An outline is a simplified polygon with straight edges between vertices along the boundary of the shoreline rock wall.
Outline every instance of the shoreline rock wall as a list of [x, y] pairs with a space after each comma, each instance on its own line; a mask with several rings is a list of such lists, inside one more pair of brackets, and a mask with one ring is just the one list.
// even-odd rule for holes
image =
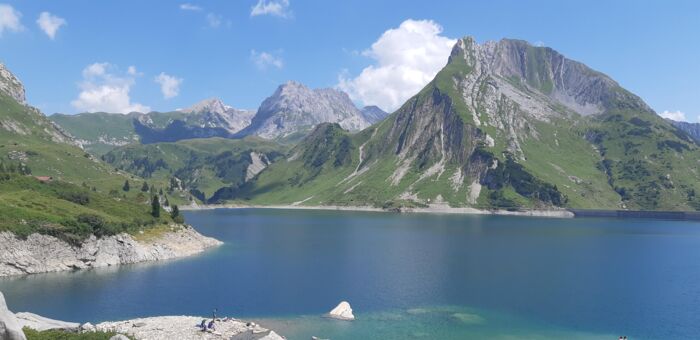
[[0, 277], [16, 275], [31, 274], [103, 267], [124, 264], [164, 260], [193, 255], [201, 252], [208, 248], [220, 245], [220, 241], [200, 234], [190, 226], [173, 226], [171, 231], [144, 241], [138, 241], [131, 235], [124, 233], [99, 239], [93, 236], [84, 241], [81, 246], [74, 246], [52, 236], [37, 234], [33, 234], [23, 240], [8, 232], [0, 232]]

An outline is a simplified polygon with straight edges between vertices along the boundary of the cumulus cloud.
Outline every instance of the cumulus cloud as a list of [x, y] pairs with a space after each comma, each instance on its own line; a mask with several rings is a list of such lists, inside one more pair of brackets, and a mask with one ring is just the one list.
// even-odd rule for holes
[[666, 110], [659, 114], [659, 115], [664, 118], [669, 119], [676, 121], [687, 121], [685, 113], [684, 113], [680, 111], [670, 111]]
[[60, 27], [67, 24], [66, 20], [60, 17], [54, 15], [48, 12], [42, 12], [39, 16], [36, 22], [41, 29], [51, 40], [55, 39], [55, 36]]
[[11, 5], [4, 4], [0, 4], [0, 38], [5, 31], [18, 32], [24, 29], [21, 23], [21, 13], [13, 8]]
[[287, 17], [291, 15], [289, 8], [289, 0], [259, 0], [257, 4], [251, 8], [250, 16], [271, 15], [281, 17]]
[[271, 67], [275, 68], [280, 69], [285, 65], [281, 57], [273, 55], [272, 53], [264, 52], [258, 52], [254, 50], [251, 50], [251, 59], [260, 70], [265, 70]]
[[116, 66], [109, 63], [104, 62], [90, 64], [83, 69], [82, 74], [83, 79], [79, 84], [80, 92], [77, 98], [71, 102], [71, 105], [78, 110], [84, 112], [105, 112], [118, 113], [141, 112], [150, 112], [150, 107], [137, 103], [133, 103], [130, 98], [130, 91], [135, 82], [134, 75], [127, 73], [121, 74]]
[[431, 20], [414, 20], [410, 19], [405, 21], [397, 28], [387, 30], [382, 35], [369, 49], [362, 52], [363, 55], [373, 59], [374, 63], [364, 69], [354, 78], [346, 72], [340, 74], [338, 87], [348, 93], [352, 99], [360, 101], [365, 105], [376, 105], [389, 112], [394, 110], [415, 94], [434, 78], [438, 71], [445, 66], [452, 48], [457, 41], [441, 35], [442, 27], [437, 23]]
[[163, 72], [162, 71], [159, 75], [154, 78], [154, 81], [160, 85], [162, 93], [165, 99], [173, 98], [178, 95], [180, 90], [180, 86], [184, 80], [174, 76], [168, 75]]
[[202, 11], [203, 9], [202, 7], [188, 3], [182, 3], [184, 4], [180, 4], [179, 8], [182, 10], [189, 11]]

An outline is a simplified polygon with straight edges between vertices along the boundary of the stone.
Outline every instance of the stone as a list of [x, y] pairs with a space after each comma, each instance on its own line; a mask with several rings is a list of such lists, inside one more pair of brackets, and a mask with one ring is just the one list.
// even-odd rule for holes
[[81, 333], [82, 332], [94, 332], [96, 331], [96, 327], [90, 323], [88, 322], [85, 323], [80, 326]]
[[343, 320], [354, 320], [355, 318], [353, 314], [353, 311], [350, 305], [347, 301], [342, 301], [333, 309], [329, 312], [329, 316], [336, 319]]
[[122, 334], [118, 334], [108, 339], [111, 340], [131, 340], [128, 337]]
[[43, 331], [53, 329], [70, 330], [68, 331], [78, 330], [80, 326], [80, 323], [69, 322], [51, 319], [36, 314], [24, 312], [20, 312], [15, 314], [19, 323], [22, 328], [27, 327], [39, 331]]
[[220, 245], [221, 241], [201, 235], [190, 226], [176, 226], [173, 231], [164, 233], [155, 238], [144, 241], [138, 241], [127, 233], [99, 238], [92, 236], [84, 241], [78, 248], [50, 235], [32, 234], [25, 239], [21, 239], [9, 232], [0, 232], [0, 277], [5, 276], [93, 268], [150, 261], [157, 261], [193, 255], [201, 252], [208, 248]]
[[16, 317], [8, 308], [4, 299], [4, 295], [0, 291], [0, 339], [5, 340], [26, 340], [26, 337]]

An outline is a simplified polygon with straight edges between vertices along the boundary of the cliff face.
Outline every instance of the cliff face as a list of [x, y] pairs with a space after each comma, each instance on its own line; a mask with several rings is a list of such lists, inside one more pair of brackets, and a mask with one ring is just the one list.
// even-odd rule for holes
[[22, 84], [5, 66], [6, 65], [0, 63], [0, 92], [3, 92], [11, 97], [21, 104], [26, 104], [25, 90]]
[[5, 276], [94, 268], [133, 263], [164, 260], [193, 255], [203, 251], [208, 248], [220, 245], [220, 241], [201, 235], [192, 228], [183, 226], [173, 226], [172, 230], [156, 237], [140, 241], [127, 234], [121, 234], [98, 239], [93, 236], [85, 241], [79, 246], [73, 246], [52, 236], [33, 234], [23, 240], [8, 232], [0, 232], [0, 277]]
[[346, 93], [333, 89], [311, 89], [297, 82], [288, 82], [278, 87], [272, 96], [268, 97], [261, 105], [248, 127], [241, 131], [240, 135], [255, 135], [269, 139], [285, 137], [298, 132], [307, 132], [319, 123], [339, 123], [343, 128], [353, 131], [360, 130], [370, 125], [361, 112], [354, 104]]
[[[327, 205], [421, 206], [439, 204], [456, 207], [495, 208], [547, 208], [560, 207], [659, 210], [683, 210], [700, 209], [698, 164], [700, 149], [688, 136], [659, 117], [637, 96], [622, 88], [613, 79], [549, 48], [533, 46], [524, 41], [507, 39], [479, 44], [469, 36], [456, 42], [446, 65], [429, 84], [387, 118], [356, 134], [332, 132], [338, 142], [321, 150], [325, 155], [343, 155], [342, 162], [320, 157], [309, 163], [299, 150], [315, 149], [318, 139], [308, 138], [300, 143], [286, 160], [273, 165], [258, 175], [257, 184], [229, 192], [222, 199], [248, 199], [270, 202]], [[264, 188], [275, 188], [271, 194]]]

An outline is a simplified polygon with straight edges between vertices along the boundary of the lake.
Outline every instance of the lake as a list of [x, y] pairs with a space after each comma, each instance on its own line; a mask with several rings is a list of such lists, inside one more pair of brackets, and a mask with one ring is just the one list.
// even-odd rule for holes
[[[223, 209], [186, 212], [187, 221], [202, 233], [224, 241], [225, 245], [194, 257], [152, 264], [141, 264], [94, 270], [0, 279], [0, 286], [12, 311], [28, 311], [68, 321], [93, 322], [159, 315], [210, 315], [214, 307], [219, 314], [257, 320], [291, 339], [309, 339], [311, 335], [334, 339], [472, 339], [490, 338], [615, 339], [622, 334], [631, 339], [671, 339], [700, 338], [700, 226], [699, 222], [619, 219], [564, 219], [523, 217], [256, 209]], [[351, 302], [357, 320], [350, 323], [321, 317], [342, 300]]]

